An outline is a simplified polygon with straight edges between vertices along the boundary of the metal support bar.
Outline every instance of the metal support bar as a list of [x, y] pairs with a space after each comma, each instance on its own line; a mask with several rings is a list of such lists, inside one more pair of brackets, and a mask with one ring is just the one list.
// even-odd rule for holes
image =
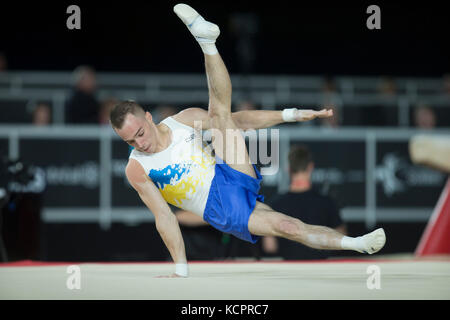
[[376, 222], [376, 178], [375, 174], [376, 166], [376, 136], [374, 132], [368, 131], [366, 134], [366, 194], [366, 218], [365, 220], [366, 228], [371, 229], [375, 228]]
[[112, 181], [111, 176], [112, 168], [111, 164], [112, 156], [112, 141], [111, 136], [109, 133], [109, 128], [103, 128], [101, 133], [100, 148], [100, 212], [99, 221], [100, 227], [104, 230], [109, 230], [111, 226], [112, 221], [111, 214], [112, 200], [111, 193]]

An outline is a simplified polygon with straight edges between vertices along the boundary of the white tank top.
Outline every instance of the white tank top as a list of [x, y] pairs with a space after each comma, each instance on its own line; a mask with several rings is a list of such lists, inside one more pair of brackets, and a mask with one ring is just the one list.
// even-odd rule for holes
[[144, 153], [133, 149], [129, 157], [138, 161], [144, 169], [146, 173], [153, 181], [160, 191], [164, 199], [169, 203], [177, 207], [194, 213], [202, 217], [208, 197], [212, 179], [215, 173], [215, 159], [212, 155], [212, 148], [202, 140], [202, 135], [200, 131], [176, 121], [171, 116], [161, 121], [170, 128], [172, 136], [171, 144], [164, 150], [160, 152], [152, 154]]

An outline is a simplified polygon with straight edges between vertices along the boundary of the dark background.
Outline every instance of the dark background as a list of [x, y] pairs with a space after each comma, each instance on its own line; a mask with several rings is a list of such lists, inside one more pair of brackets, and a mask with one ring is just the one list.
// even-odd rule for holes
[[[222, 30], [217, 46], [231, 74], [353, 75], [358, 76], [380, 75], [440, 77], [450, 72], [450, 52], [448, 42], [450, 27], [449, 11], [444, 2], [375, 1], [186, 1], [207, 19], [218, 24]], [[31, 70], [66, 71], [87, 63], [100, 71], [124, 72], [205, 73], [200, 49], [183, 24], [172, 11], [176, 1], [147, 1], [118, 2], [94, 1], [13, 1], [0, 3], [0, 51], [6, 54], [9, 70]], [[109, 231], [101, 230], [98, 224], [43, 224], [39, 233], [41, 237], [40, 248], [34, 247], [25, 255], [20, 249], [18, 256], [10, 255], [10, 259], [39, 258], [46, 260], [89, 261], [96, 260], [134, 260], [139, 259], [156, 260], [167, 259], [168, 253], [151, 223], [131, 227], [115, 223]], [[382, 253], [413, 252], [426, 225], [422, 223], [380, 223], [375, 227], [384, 227], [389, 239]], [[237, 14], [247, 14], [256, 18], [258, 23], [257, 32], [253, 35], [254, 63], [243, 64], [238, 36], [232, 30], [231, 18]], [[381, 30], [370, 30], [366, 28], [367, 6], [375, 4], [381, 8]], [[67, 30], [67, 7], [73, 3], [81, 7], [81, 30]], [[348, 235], [356, 236], [368, 231], [363, 223], [348, 223]], [[246, 244], [238, 242], [240, 255], [247, 256], [254, 252]], [[25, 230], [22, 234], [27, 234], [37, 242], [38, 237]], [[361, 255], [351, 252], [343, 252], [342, 255]], [[29, 216], [17, 217], [28, 222]], [[11, 234], [17, 237], [18, 232], [12, 229]], [[30, 243], [28, 238], [23, 243]]]
[[[248, 1], [188, 1], [199, 13], [220, 26], [222, 32], [216, 44], [231, 73], [250, 72], [260, 74], [314, 74], [428, 76], [440, 76], [450, 71], [448, 36], [450, 25], [447, 8], [444, 2], [423, 1], [419, 2], [403, 1], [377, 2], [357, 1], [278, 1], [274, 2]], [[6, 52], [10, 70], [71, 70], [80, 64], [91, 64], [100, 71], [151, 72], [204, 72], [200, 49], [182, 23], [173, 12], [174, 1], [134, 1], [121, 2], [85, 1], [47, 1], [2, 3], [0, 11], [0, 51]], [[251, 66], [243, 67], [237, 54], [237, 37], [231, 30], [231, 18], [235, 13], [254, 14], [258, 20], [258, 31], [254, 36], [256, 59]], [[81, 30], [70, 30], [66, 29], [67, 6], [75, 4], [81, 7]], [[370, 30], [366, 28], [367, 6], [377, 4], [381, 10], [381, 30]]]

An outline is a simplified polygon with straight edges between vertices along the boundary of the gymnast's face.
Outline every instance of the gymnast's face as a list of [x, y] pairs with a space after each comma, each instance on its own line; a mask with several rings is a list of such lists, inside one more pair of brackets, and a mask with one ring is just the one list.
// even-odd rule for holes
[[125, 119], [123, 125], [121, 129], [116, 129], [117, 134], [126, 142], [133, 147], [139, 151], [147, 153], [154, 153], [156, 149], [157, 143], [157, 129], [153, 121], [150, 113], [146, 111], [145, 115], [140, 115], [128, 114]]

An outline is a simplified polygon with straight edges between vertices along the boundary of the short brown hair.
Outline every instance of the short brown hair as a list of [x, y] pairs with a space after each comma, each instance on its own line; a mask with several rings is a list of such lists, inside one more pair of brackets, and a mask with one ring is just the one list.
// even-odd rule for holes
[[288, 159], [289, 159], [289, 170], [291, 174], [301, 172], [306, 170], [309, 164], [313, 161], [311, 153], [308, 147], [304, 145], [295, 145], [290, 148]]
[[143, 116], [145, 113], [144, 109], [140, 105], [134, 101], [130, 100], [126, 100], [121, 102], [115, 106], [113, 108], [110, 113], [110, 120], [111, 124], [114, 128], [121, 129], [123, 125], [125, 119], [127, 115], [131, 113], [136, 116]]

